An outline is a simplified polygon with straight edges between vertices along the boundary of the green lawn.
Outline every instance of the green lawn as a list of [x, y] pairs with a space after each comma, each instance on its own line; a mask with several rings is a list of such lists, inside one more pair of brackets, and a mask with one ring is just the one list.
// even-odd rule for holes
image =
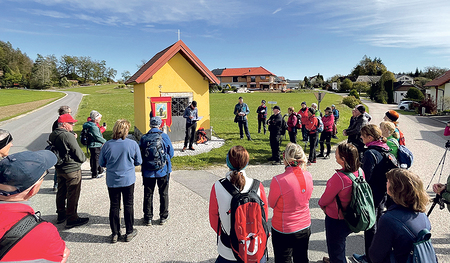
[[[172, 161], [175, 169], [199, 169], [213, 165], [220, 165], [225, 164], [225, 157], [228, 150], [235, 145], [243, 145], [250, 153], [250, 164], [264, 163], [270, 155], [269, 134], [257, 134], [257, 117], [256, 110], [262, 99], [268, 101], [276, 101], [282, 110], [282, 114], [286, 113], [288, 107], [293, 106], [298, 112], [302, 101], [306, 101], [308, 106], [317, 101], [313, 93], [299, 92], [301, 93], [262, 93], [240, 94], [228, 94], [216, 93], [210, 94], [211, 125], [219, 137], [227, 140], [224, 146], [206, 153], [193, 156], [175, 157]], [[133, 94], [129, 89], [114, 89], [115, 85], [109, 85], [73, 88], [68, 90], [89, 94], [83, 98], [76, 117], [80, 123], [73, 128], [79, 133], [91, 110], [97, 110], [103, 115], [102, 122], [108, 123], [108, 128], [104, 135], [107, 140], [111, 139], [111, 133], [114, 122], [122, 117], [129, 120], [134, 127]], [[239, 140], [239, 132], [238, 125], [233, 122], [234, 118], [233, 111], [240, 95], [249, 106], [251, 111], [249, 118], [249, 128], [253, 141]], [[351, 113], [351, 109], [341, 103], [342, 97], [335, 94], [327, 93], [320, 105], [320, 110], [324, 112], [325, 107], [334, 104], [340, 111], [341, 116], [338, 123], [338, 131], [341, 131], [347, 127]], [[289, 139], [283, 139], [282, 148], [286, 145]], [[337, 135], [341, 140], [345, 139], [341, 132]], [[340, 140], [332, 139], [332, 143], [336, 143]]]
[[42, 100], [54, 98], [56, 99], [60, 98], [64, 96], [64, 94], [59, 92], [52, 92], [32, 90], [14, 89], [0, 89], [0, 107], [5, 106], [18, 104]]

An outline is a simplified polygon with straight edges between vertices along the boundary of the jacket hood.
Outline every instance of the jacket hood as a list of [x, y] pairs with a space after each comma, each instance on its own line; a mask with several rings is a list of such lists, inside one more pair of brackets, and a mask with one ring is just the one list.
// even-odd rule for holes
[[83, 124], [83, 128], [89, 128], [97, 125], [93, 122], [88, 121], [90, 122], [86, 122]]

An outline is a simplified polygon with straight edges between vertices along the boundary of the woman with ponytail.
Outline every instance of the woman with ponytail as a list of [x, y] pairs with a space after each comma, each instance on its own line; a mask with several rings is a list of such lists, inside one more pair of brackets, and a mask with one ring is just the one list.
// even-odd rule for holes
[[307, 159], [301, 146], [289, 142], [283, 154], [283, 160], [285, 167], [285, 172], [272, 178], [270, 186], [269, 199], [269, 205], [274, 211], [272, 219], [272, 241], [276, 263], [283, 262], [299, 262], [309, 262], [308, 257], [308, 246], [311, 233], [311, 217], [309, 207], [309, 202], [313, 189], [313, 182], [311, 174], [305, 170]]
[[[225, 236], [229, 236], [231, 232], [231, 215], [230, 215], [232, 195], [225, 189], [220, 180], [218, 180], [213, 185], [210, 196], [209, 209], [209, 215], [210, 225], [218, 235], [218, 239], [217, 242], [219, 255], [215, 263], [230, 262], [236, 262], [237, 260], [231, 248], [229, 248], [229, 244], [224, 244], [222, 235], [225, 231]], [[230, 170], [225, 177], [240, 193], [248, 193], [253, 183], [254, 179], [247, 177], [245, 170], [249, 161], [249, 155], [246, 149], [241, 146], [234, 146], [229, 151], [226, 158], [227, 165]], [[263, 202], [264, 204], [265, 218], [268, 219], [268, 213], [267, 200], [264, 189], [264, 186], [260, 183], [257, 193]], [[260, 261], [260, 263], [266, 263], [266, 257], [264, 256]]]

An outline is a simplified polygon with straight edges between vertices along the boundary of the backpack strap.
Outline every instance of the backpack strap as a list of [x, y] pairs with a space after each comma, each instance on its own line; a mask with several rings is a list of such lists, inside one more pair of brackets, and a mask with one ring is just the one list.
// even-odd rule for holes
[[0, 240], [0, 260], [27, 234], [39, 224], [43, 222], [43, 221], [38, 214], [33, 215], [29, 214], [21, 219], [8, 230]]
[[232, 184], [231, 183], [227, 178], [223, 178], [219, 180], [219, 181], [225, 189], [229, 193], [233, 196], [239, 193], [238, 189]]
[[[355, 182], [356, 178], [354, 174], [346, 172], [340, 171], [339, 172], [344, 174], [350, 178], [352, 181], [352, 185]], [[343, 208], [343, 207], [338, 194], [336, 196], [336, 201], [339, 210], [344, 211]], [[358, 179], [361, 175], [361, 168], [358, 168]]]
[[260, 185], [260, 181], [256, 180], [258, 179], [253, 179], [253, 182], [249, 191], [250, 192], [252, 192], [257, 193]]

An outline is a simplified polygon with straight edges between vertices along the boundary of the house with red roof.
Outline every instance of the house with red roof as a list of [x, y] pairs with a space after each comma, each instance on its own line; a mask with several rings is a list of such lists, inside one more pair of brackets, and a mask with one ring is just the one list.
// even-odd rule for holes
[[427, 97], [428, 97], [435, 101], [438, 110], [443, 110], [444, 108], [444, 97], [446, 96], [450, 96], [450, 71], [447, 71], [442, 75], [431, 81], [425, 84], [424, 87], [428, 89], [426, 91]]
[[210, 126], [210, 111], [209, 88], [209, 84], [218, 84], [219, 80], [215, 76], [185, 44], [182, 40], [179, 41], [161, 51], [155, 55], [144, 65], [129, 79], [124, 83], [134, 85], [134, 108], [135, 136], [138, 138], [149, 131], [151, 106], [150, 99], [153, 97], [171, 97], [172, 109], [171, 108], [172, 124], [169, 128], [167, 133], [172, 141], [179, 141], [184, 139], [185, 133], [185, 120], [183, 116], [185, 108], [188, 107], [193, 100], [197, 101], [198, 115], [204, 117], [197, 124], [197, 128], [203, 127], [209, 136], [211, 135]]
[[284, 77], [278, 77], [274, 74], [263, 67], [259, 67], [237, 68], [230, 68], [216, 69], [212, 70], [213, 74], [218, 78], [220, 82], [220, 86], [224, 88], [228, 87], [242, 88], [246, 88], [249, 90], [267, 90], [286, 89], [287, 82]]

